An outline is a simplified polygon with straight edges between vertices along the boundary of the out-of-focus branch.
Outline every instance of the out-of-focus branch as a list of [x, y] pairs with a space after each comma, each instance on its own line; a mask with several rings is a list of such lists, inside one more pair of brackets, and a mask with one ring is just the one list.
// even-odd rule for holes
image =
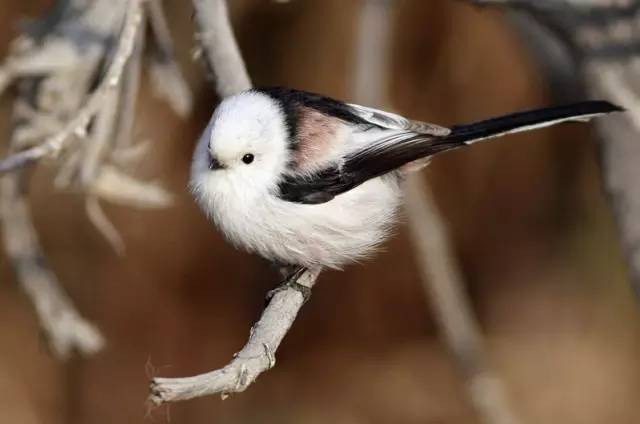
[[[78, 168], [80, 184], [87, 193], [85, 200], [85, 210], [90, 221], [112, 247], [115, 252], [121, 255], [125, 254], [125, 244], [115, 225], [109, 220], [100, 203], [97, 191], [97, 186], [104, 185], [105, 177], [104, 173], [111, 152], [117, 149], [126, 149], [132, 142], [132, 135], [135, 118], [135, 108], [139, 90], [139, 83], [145, 40], [145, 34], [143, 30], [138, 30], [135, 35], [128, 60], [122, 71], [118, 87], [107, 94], [94, 120], [92, 136], [84, 143]], [[144, 28], [147, 18], [145, 13], [141, 13], [139, 27]], [[118, 187], [118, 192], [122, 191], [123, 187]]]
[[[420, 176], [412, 175], [406, 182], [406, 210], [409, 228], [423, 287], [430, 300], [446, 343], [463, 373], [471, 402], [485, 424], [513, 424], [522, 422], [512, 410], [506, 398], [502, 383], [495, 371], [491, 369], [483, 343], [481, 333], [464, 289], [464, 282], [450, 245], [444, 223], [430, 193], [430, 189]], [[391, 36], [391, 10], [392, 0], [362, 0], [362, 11], [359, 19], [355, 69], [354, 76], [355, 100], [373, 106], [385, 104], [386, 99], [386, 87], [388, 83], [389, 56]]]
[[74, 136], [82, 138], [86, 136], [88, 126], [91, 120], [98, 112], [112, 91], [117, 88], [125, 65], [134, 48], [136, 34], [139, 29], [142, 16], [141, 0], [130, 0], [127, 10], [125, 23], [120, 37], [118, 46], [110, 66], [100, 85], [92, 94], [82, 109], [78, 111], [74, 118], [70, 121], [58, 132], [39, 145], [14, 154], [0, 161], [0, 175], [32, 163], [44, 157], [53, 156], [59, 153]]
[[[219, 394], [224, 398], [230, 394], [244, 391], [261, 373], [275, 366], [275, 352], [295, 320], [300, 309], [304, 303], [304, 297], [299, 290], [292, 288], [292, 282], [311, 290], [319, 275], [319, 270], [307, 270], [289, 277], [288, 285], [284, 286], [273, 295], [257, 323], [252, 327], [248, 342], [229, 364], [222, 368], [208, 373], [185, 378], [155, 378], [151, 381], [149, 400], [157, 405], [167, 402], [185, 400], [208, 395]], [[233, 35], [225, 0], [194, 0], [197, 21], [201, 31], [199, 39], [203, 46], [206, 60], [216, 77], [216, 87], [220, 96], [225, 97], [251, 88], [251, 84], [238, 47]]]
[[[86, 196], [87, 214], [94, 224], [118, 251], [124, 246], [115, 228], [100, 208], [99, 199], [140, 207], [164, 207], [171, 201], [169, 195], [154, 183], [138, 181], [121, 170], [139, 148], [130, 144], [144, 41], [144, 0], [58, 0], [49, 15], [28, 27], [28, 31], [15, 41], [2, 69], [10, 77], [5, 81], [18, 83], [18, 95], [14, 103], [13, 116], [14, 127], [10, 136], [9, 156], [0, 162], [0, 174], [5, 173], [0, 182], [1, 219], [6, 250], [20, 284], [34, 304], [42, 327], [54, 353], [65, 358], [73, 349], [83, 353], [95, 352], [103, 343], [101, 335], [79, 315], [47, 264], [30, 217], [27, 198], [28, 178], [24, 166], [43, 158], [52, 158], [51, 164], [58, 166], [54, 187], [79, 188]], [[161, 14], [161, 3], [155, 0], [149, 9]]]
[[[499, 2], [484, 0], [474, 0], [475, 4], [495, 4], [524, 10], [543, 27], [551, 29], [559, 42], [567, 46], [571, 55], [575, 58], [577, 71], [568, 75], [565, 85], [575, 85], [575, 73], [581, 76], [580, 95], [602, 98], [615, 102], [628, 109], [627, 113], [599, 120], [596, 124], [601, 141], [599, 145], [603, 178], [628, 265], [631, 284], [640, 300], [640, 202], [640, 185], [638, 185], [640, 156], [640, 94], [640, 68], [637, 63], [640, 58], [640, 0], [621, 1], [611, 0], [586, 1], [574, 0], [504, 0]], [[545, 57], [544, 51], [537, 56]]]
[[147, 12], [153, 37], [151, 57], [149, 67], [153, 91], [158, 96], [166, 100], [176, 113], [182, 117], [188, 116], [191, 112], [193, 100], [191, 92], [178, 66], [173, 44], [166, 17], [161, 4], [160, 0], [146, 1]]
[[629, 277], [635, 291], [637, 299], [640, 303], [640, 187], [638, 183], [640, 179], [640, 94], [637, 88], [640, 83], [640, 72], [635, 64], [618, 65], [593, 63], [585, 70], [590, 92], [595, 96], [604, 97], [627, 108], [627, 113], [597, 123], [597, 128], [602, 140], [600, 144], [601, 162], [607, 192], [622, 244], [629, 271]]
[[419, 176], [412, 176], [407, 185], [406, 209], [410, 225], [410, 233], [416, 252], [423, 285], [430, 299], [446, 342], [464, 376], [471, 400], [482, 421], [487, 424], [507, 424], [523, 422], [512, 409], [507, 398], [504, 385], [500, 377], [491, 367], [477, 322], [468, 298], [464, 290], [463, 278], [451, 250], [445, 225], [431, 195], [429, 188]]
[[39, 246], [36, 233], [31, 222], [29, 210], [25, 195], [25, 171], [21, 170], [0, 179], [0, 213], [3, 241], [7, 255], [15, 271], [23, 289], [34, 305], [40, 326], [54, 355], [64, 360], [75, 350], [82, 354], [92, 354], [101, 349], [104, 344], [104, 339], [96, 328], [82, 317], [64, 292], [52, 271], [50, 269]]
[[392, 35], [391, 11], [393, 0], [360, 0], [361, 10], [358, 17], [354, 64], [353, 69], [352, 83], [354, 100], [364, 105], [381, 107], [387, 100], [387, 86], [389, 82], [389, 69]]
[[204, 54], [205, 61], [215, 77], [215, 82], [218, 94], [222, 97], [226, 97], [250, 88], [251, 82], [235, 38], [229, 16], [226, 0], [193, 0], [193, 4], [196, 11], [196, 21], [199, 28], [196, 38]]
[[[62, 120], [72, 116], [85, 96], [85, 92], [105, 50], [105, 41], [111, 33], [121, 26], [125, 3], [110, 4], [109, 13], [105, 14], [104, 3], [96, 2], [72, 19], [43, 20], [48, 24], [41, 26], [37, 40], [32, 40], [25, 36], [15, 43], [10, 62], [21, 64], [20, 73], [14, 73], [19, 82], [17, 99], [14, 104], [14, 128], [10, 137], [9, 162], [20, 166], [0, 180], [0, 194], [2, 233], [7, 256], [15, 271], [20, 285], [33, 303], [42, 329], [54, 354], [64, 360], [74, 350], [82, 354], [93, 353], [102, 347], [104, 340], [98, 331], [80, 315], [60, 285], [48, 265], [32, 223], [27, 200], [28, 179], [26, 171], [20, 167], [25, 164], [13, 159], [21, 157], [19, 151], [41, 143], [43, 138], [61, 145], [68, 137], [77, 133], [80, 127], [61, 124]], [[76, 48], [75, 29], [93, 25], [96, 15], [100, 15], [101, 24], [92, 43], [85, 45], [86, 55], [81, 58]], [[119, 79], [118, 66], [127, 59], [120, 57], [108, 75], [114, 79]], [[69, 12], [72, 3], [60, 2], [61, 10]], [[49, 134], [57, 134], [61, 127], [67, 132], [58, 138]]]

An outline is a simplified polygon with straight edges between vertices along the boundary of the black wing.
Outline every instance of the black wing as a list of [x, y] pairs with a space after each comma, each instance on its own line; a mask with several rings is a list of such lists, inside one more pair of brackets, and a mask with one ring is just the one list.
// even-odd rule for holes
[[308, 204], [324, 203], [345, 192], [373, 178], [378, 177], [397, 169], [403, 165], [422, 158], [426, 158], [441, 152], [458, 148], [480, 141], [498, 137], [509, 134], [541, 128], [565, 122], [587, 121], [597, 116], [623, 110], [619, 107], [605, 101], [592, 101], [565, 106], [528, 111], [491, 119], [468, 125], [453, 126], [449, 135], [439, 137], [411, 132], [400, 133], [380, 140], [367, 147], [344, 158], [343, 163], [325, 169], [312, 176], [288, 176], [279, 185], [279, 194], [282, 199], [289, 201]]

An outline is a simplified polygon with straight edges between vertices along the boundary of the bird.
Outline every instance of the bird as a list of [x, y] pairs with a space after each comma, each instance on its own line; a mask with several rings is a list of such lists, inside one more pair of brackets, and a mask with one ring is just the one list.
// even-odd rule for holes
[[403, 195], [402, 185], [407, 175], [424, 167], [435, 155], [505, 135], [547, 127], [566, 122], [583, 122], [624, 109], [606, 101], [588, 101], [515, 113], [474, 123], [447, 127], [406, 118], [397, 114], [338, 100], [319, 94], [283, 87], [259, 87], [222, 99], [195, 147], [189, 185], [197, 204], [234, 246], [260, 256], [297, 274], [304, 270], [341, 269], [348, 264], [369, 258], [389, 235], [397, 218]]

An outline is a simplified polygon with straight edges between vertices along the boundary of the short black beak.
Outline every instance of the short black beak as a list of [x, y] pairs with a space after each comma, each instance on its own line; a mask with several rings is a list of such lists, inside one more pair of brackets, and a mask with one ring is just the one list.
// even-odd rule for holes
[[216, 170], [223, 169], [224, 167], [215, 157], [211, 156], [210, 155], [209, 169], [212, 170]]

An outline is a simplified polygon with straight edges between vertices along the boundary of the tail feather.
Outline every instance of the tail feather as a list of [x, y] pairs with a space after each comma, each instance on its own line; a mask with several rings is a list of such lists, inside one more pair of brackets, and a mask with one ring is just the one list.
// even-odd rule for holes
[[601, 115], [624, 110], [620, 107], [605, 101], [589, 101], [569, 105], [532, 110], [486, 120], [466, 125], [454, 126], [448, 136], [443, 137], [442, 141], [464, 144], [469, 144], [510, 134], [543, 128], [566, 122], [584, 122]]
[[459, 148], [480, 141], [499, 137], [510, 134], [542, 128], [566, 122], [584, 122], [596, 117], [623, 110], [622, 108], [605, 101], [588, 101], [569, 105], [532, 110], [490, 119], [471, 124], [454, 126], [448, 135], [440, 136], [433, 136], [409, 132], [390, 136], [350, 155], [343, 165], [343, 170], [351, 179], [351, 186], [355, 186], [371, 178], [378, 177], [412, 162], [433, 156], [439, 153]]

